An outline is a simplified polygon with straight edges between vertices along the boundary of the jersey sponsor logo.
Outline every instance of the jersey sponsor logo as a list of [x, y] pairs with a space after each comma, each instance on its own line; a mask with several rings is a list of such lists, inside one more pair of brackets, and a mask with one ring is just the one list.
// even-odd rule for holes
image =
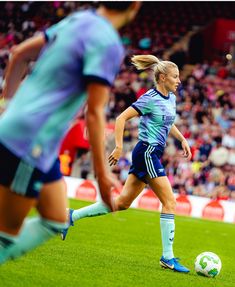
[[169, 116], [163, 115], [162, 118], [163, 123], [166, 125], [172, 125], [173, 124], [175, 120], [175, 116]]
[[175, 116], [169, 116], [163, 115], [162, 118], [164, 121], [173, 121], [175, 118]]

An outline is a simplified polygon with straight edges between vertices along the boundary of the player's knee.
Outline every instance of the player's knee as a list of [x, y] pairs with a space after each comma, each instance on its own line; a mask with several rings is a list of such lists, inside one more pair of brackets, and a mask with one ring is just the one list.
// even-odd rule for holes
[[131, 204], [132, 203], [128, 202], [125, 198], [118, 198], [116, 202], [116, 206], [118, 210], [125, 210], [129, 208]]

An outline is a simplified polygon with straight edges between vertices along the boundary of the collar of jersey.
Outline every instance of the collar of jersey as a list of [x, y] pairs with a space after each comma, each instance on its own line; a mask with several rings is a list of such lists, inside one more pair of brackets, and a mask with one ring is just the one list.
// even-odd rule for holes
[[158, 93], [161, 97], [167, 100], [170, 98], [169, 94], [168, 92], [168, 96], [165, 96], [155, 88], [154, 87], [154, 91]]

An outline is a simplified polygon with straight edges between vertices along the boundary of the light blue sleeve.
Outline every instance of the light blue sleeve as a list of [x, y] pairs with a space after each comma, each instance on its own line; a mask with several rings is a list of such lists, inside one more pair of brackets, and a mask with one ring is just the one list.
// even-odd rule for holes
[[141, 115], [145, 115], [151, 113], [153, 108], [153, 104], [152, 97], [148, 94], [143, 94], [138, 100], [132, 104], [132, 107]]
[[49, 41], [53, 39], [54, 39], [54, 38], [58, 31], [64, 27], [68, 22], [72, 20], [73, 14], [71, 14], [71, 15], [65, 18], [59, 22], [51, 26], [44, 31], [45, 36], [47, 41]]

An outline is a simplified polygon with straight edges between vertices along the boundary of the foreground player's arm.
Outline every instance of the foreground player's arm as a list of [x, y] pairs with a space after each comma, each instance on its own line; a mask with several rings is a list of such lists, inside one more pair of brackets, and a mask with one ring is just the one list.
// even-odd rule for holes
[[96, 83], [90, 83], [87, 88], [88, 95], [87, 108], [86, 118], [89, 136], [89, 140], [91, 147], [93, 158], [94, 170], [96, 175], [100, 190], [101, 196], [104, 202], [112, 209], [111, 190], [113, 183], [106, 166], [105, 161], [105, 144], [104, 137], [105, 125], [105, 121], [104, 108], [108, 101], [109, 95], [109, 88], [104, 85]]
[[190, 148], [186, 139], [185, 138], [175, 125], [173, 124], [171, 129], [170, 131], [170, 135], [174, 137], [181, 142], [182, 147], [183, 151], [183, 156], [187, 158], [189, 160], [190, 160], [192, 155], [191, 152]]
[[123, 134], [126, 121], [130, 119], [139, 115], [139, 114], [133, 107], [129, 107], [122, 113], [117, 117], [115, 124], [115, 142], [116, 146], [114, 150], [109, 157], [109, 162], [110, 166], [115, 165], [119, 159], [121, 155], [123, 147]]
[[103, 85], [96, 83], [89, 84], [87, 89], [88, 93], [87, 110], [86, 118], [89, 135], [89, 141], [91, 145], [93, 154], [94, 163], [94, 167], [96, 175], [99, 176], [99, 174], [105, 174], [106, 169], [105, 166], [105, 156], [104, 158], [105, 151], [104, 136], [105, 126], [105, 122], [104, 109], [107, 103], [109, 95], [109, 88]]
[[12, 98], [24, 76], [26, 74], [29, 62], [36, 60], [41, 50], [45, 43], [45, 38], [43, 34], [33, 37], [12, 48], [11, 53], [8, 64], [6, 70], [4, 81], [3, 91], [2, 94], [3, 98], [8, 98], [8, 99]]

